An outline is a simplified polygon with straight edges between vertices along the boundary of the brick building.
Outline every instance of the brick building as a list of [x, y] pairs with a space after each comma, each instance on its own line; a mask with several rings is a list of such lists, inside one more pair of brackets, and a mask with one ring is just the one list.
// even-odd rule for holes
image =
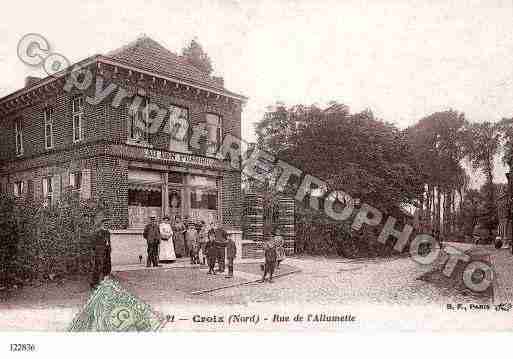
[[[43, 79], [27, 79], [26, 86], [0, 100], [0, 127], [2, 134], [0, 145], [0, 189], [18, 196], [28, 196], [48, 202], [57, 201], [65, 188], [77, 191], [83, 199], [93, 198], [105, 201], [114, 213], [110, 224], [113, 235], [113, 262], [118, 263], [134, 263], [140, 254], [144, 254], [144, 241], [140, 240], [141, 231], [150, 214], [180, 216], [209, 221], [218, 220], [240, 238], [241, 204], [240, 172], [215, 155], [223, 137], [230, 134], [240, 138], [242, 106], [246, 98], [225, 89], [222, 78], [211, 77], [147, 36], [105, 55], [96, 55], [79, 62], [80, 68], [76, 67]], [[149, 131], [151, 120], [157, 118], [161, 108], [167, 111], [158, 131]], [[192, 146], [193, 128], [200, 124], [204, 130], [197, 142], [200, 146]]]

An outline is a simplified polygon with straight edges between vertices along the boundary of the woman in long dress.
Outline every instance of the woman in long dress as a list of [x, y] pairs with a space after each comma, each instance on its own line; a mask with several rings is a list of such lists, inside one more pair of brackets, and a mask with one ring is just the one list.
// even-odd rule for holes
[[177, 258], [181, 258], [185, 255], [185, 251], [184, 234], [186, 229], [185, 226], [179, 217], [177, 216], [175, 220], [173, 231], [173, 238], [175, 253]]
[[176, 257], [174, 248], [173, 237], [173, 233], [169, 218], [169, 216], [165, 216], [163, 222], [159, 226], [160, 233], [161, 237], [160, 248], [160, 255], [159, 259], [163, 262], [168, 261], [172, 261], [176, 260]]

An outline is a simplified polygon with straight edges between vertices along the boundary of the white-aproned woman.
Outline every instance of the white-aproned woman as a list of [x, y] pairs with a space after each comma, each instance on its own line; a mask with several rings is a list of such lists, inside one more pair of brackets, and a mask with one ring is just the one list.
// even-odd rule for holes
[[173, 233], [172, 228], [170, 222], [170, 218], [167, 216], [165, 216], [162, 223], [160, 223], [159, 227], [161, 238], [160, 247], [160, 251], [159, 260], [163, 262], [176, 260], [176, 256], [174, 248], [173, 239], [172, 241]]

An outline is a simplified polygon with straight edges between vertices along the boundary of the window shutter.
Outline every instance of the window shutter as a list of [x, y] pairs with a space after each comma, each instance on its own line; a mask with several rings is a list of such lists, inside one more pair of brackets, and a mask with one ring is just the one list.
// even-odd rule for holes
[[82, 183], [80, 191], [81, 200], [82, 199], [86, 200], [91, 198], [91, 171], [90, 169], [86, 169], [82, 171]]
[[19, 196], [17, 184], [18, 183], [14, 182], [12, 188], [13, 188], [13, 192], [14, 196], [17, 196], [15, 197]]

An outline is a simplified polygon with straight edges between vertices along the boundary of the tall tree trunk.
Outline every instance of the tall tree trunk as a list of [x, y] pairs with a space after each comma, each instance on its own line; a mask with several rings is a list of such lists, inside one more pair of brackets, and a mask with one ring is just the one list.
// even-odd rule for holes
[[431, 230], [434, 231], [436, 227], [436, 212], [435, 207], [436, 209], [435, 202], [435, 185], [432, 185], [431, 188]]
[[[426, 225], [430, 225], [431, 221], [431, 203], [432, 199], [431, 194], [431, 185], [429, 184], [427, 184], [426, 203], [426, 209], [424, 214], [425, 222]], [[424, 229], [427, 230], [427, 228]]]
[[440, 233], [441, 225], [440, 227], [441, 221], [440, 223], [441, 217], [441, 191], [439, 186], [437, 186], [437, 197], [436, 216], [436, 232], [437, 230], [439, 234]]

